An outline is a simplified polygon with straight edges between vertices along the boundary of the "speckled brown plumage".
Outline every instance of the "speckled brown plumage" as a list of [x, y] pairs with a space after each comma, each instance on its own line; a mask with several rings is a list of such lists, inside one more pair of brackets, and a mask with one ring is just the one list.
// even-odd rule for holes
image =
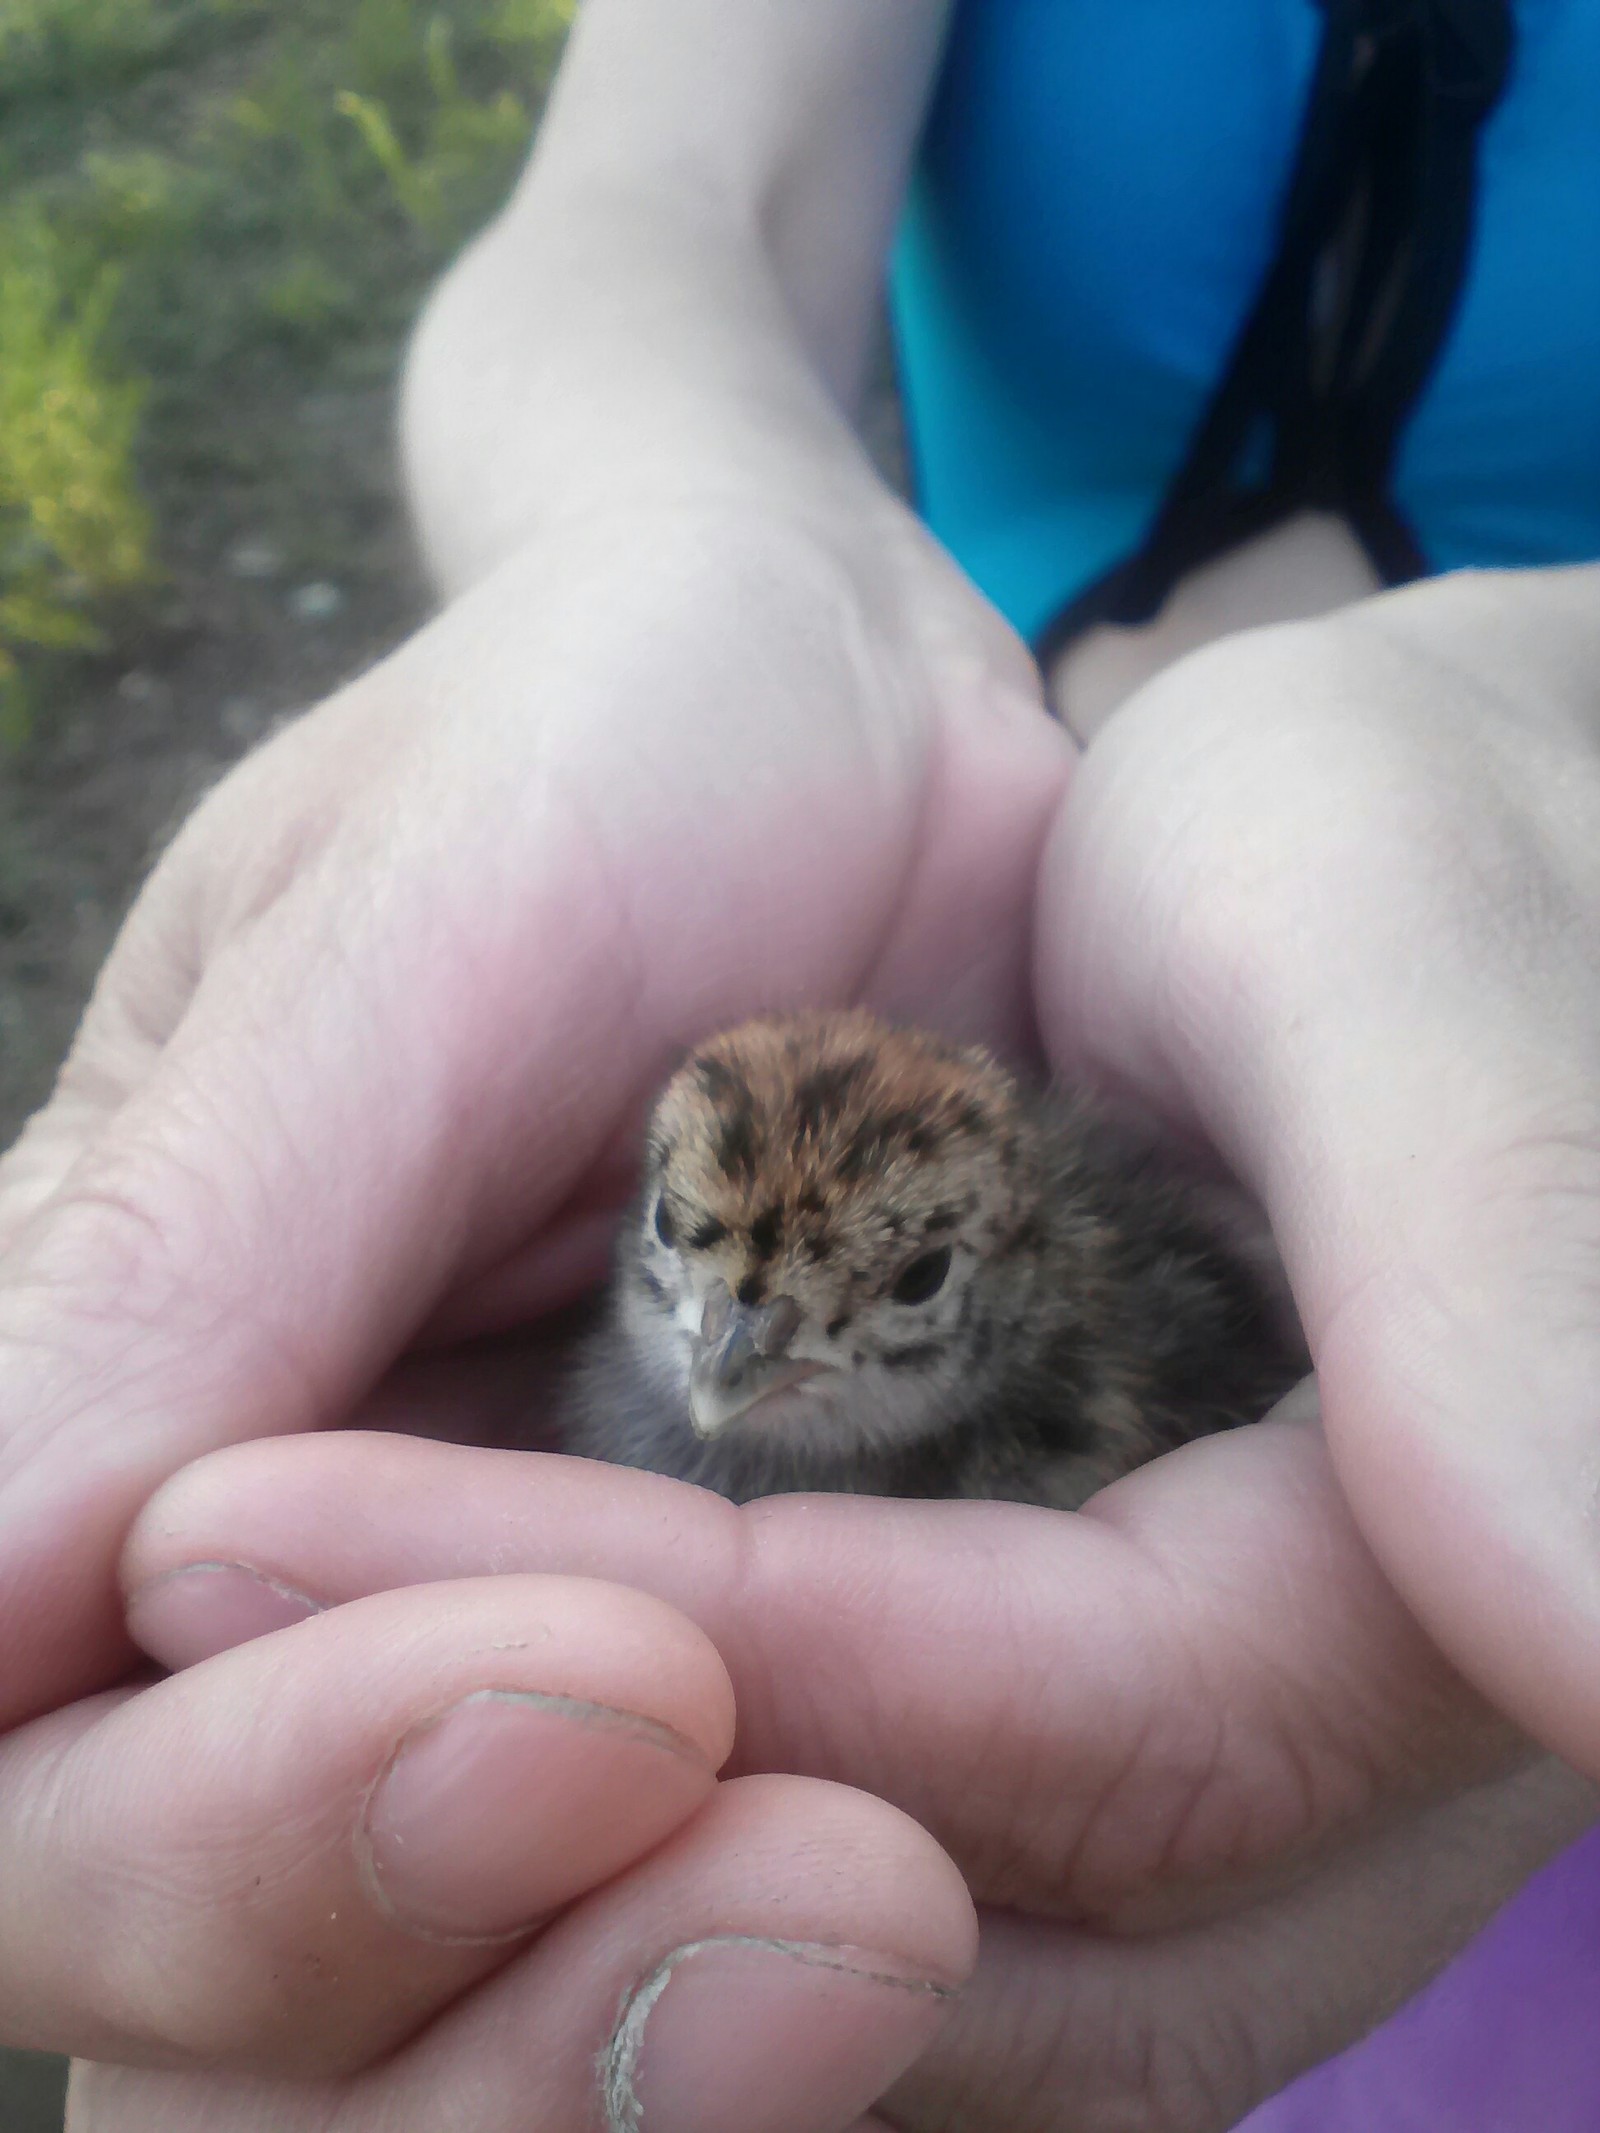
[[1252, 1233], [1237, 1204], [1083, 1096], [1025, 1090], [990, 1057], [850, 1011], [756, 1021], [703, 1045], [666, 1086], [650, 1122], [642, 1197], [625, 1229], [604, 1322], [585, 1349], [570, 1386], [565, 1433], [576, 1450], [673, 1473], [740, 1499], [787, 1488], [1002, 1497], [1073, 1507], [1105, 1482], [1186, 1439], [1257, 1418], [1307, 1367], [1262, 1231]]

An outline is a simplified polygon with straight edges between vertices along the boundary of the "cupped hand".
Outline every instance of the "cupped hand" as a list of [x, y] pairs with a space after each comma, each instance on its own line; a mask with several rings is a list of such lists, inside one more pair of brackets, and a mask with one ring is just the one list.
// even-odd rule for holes
[[[0, 1929], [0, 2039], [118, 2059], [162, 2053], [284, 2070], [361, 2061], [393, 2047], [507, 1952], [441, 1951], [387, 1926], [355, 1864], [364, 1796], [401, 1740], [477, 1689], [613, 1705], [603, 1663], [551, 1684], [525, 1601], [332, 1625], [315, 1653], [99, 1699], [133, 1664], [115, 1572], [129, 1522], [160, 1480], [215, 1445], [340, 1423], [411, 1348], [541, 1311], [594, 1277], [643, 1105], [681, 1045], [754, 1009], [847, 996], [1005, 1042], [1025, 1034], [1031, 882], [1069, 751], [1040, 713], [1027, 657], [919, 532], [865, 480], [846, 502], [820, 473], [779, 501], [768, 469], [760, 509], [718, 493], [567, 522], [513, 556], [391, 659], [248, 759], [205, 803], [155, 871], [108, 965], [57, 1093], [0, 1169], [0, 1724], [0, 1851], [11, 1861]], [[709, 1935], [872, 1943], [888, 1965], [957, 1975], [967, 1899], [927, 1840], [891, 1832], [887, 1857], [932, 1854], [871, 1941], [876, 1899], [850, 1861], [882, 1840], [881, 1807], [779, 1790], [746, 1807], [769, 1862], [693, 1818], [717, 1761], [715, 1722], [622, 1690], [622, 1730], [572, 1713], [539, 1721], [566, 1740], [486, 1929], [509, 1931], [601, 1884], [678, 1829], [688, 1849], [622, 1908], [573, 1914], [561, 1955], [521, 1971], [546, 2034], [600, 2032], [631, 1954]], [[912, 2054], [938, 2009], [930, 1996], [895, 1999], [863, 2097]], [[571, 1643], [606, 1649], [615, 1597], [573, 1602]], [[780, 2013], [839, 1992], [811, 1968], [800, 1991], [753, 1986]], [[786, 1877], [769, 1864], [817, 1812], [812, 1865]], [[494, 1858], [517, 1814], [505, 1796], [484, 1826]], [[443, 1860], [451, 1904], [486, 1865]], [[732, 1849], [718, 1880], [694, 1865], [695, 1845]], [[695, 1745], [678, 1761], [663, 1726]]]
[[[1348, 1519], [1313, 1423], [1287, 1418], [1177, 1453], [1106, 1491], [1077, 1517], [1011, 1506], [790, 1497], [738, 1509], [681, 1484], [577, 1461], [357, 1433], [237, 1447], [191, 1467], [162, 1490], [135, 1528], [125, 1564], [132, 1623], [147, 1650], [182, 1673], [168, 1691], [262, 1655], [296, 1673], [340, 1623], [354, 1650], [392, 1606], [427, 1597], [516, 1588], [531, 1576], [624, 1580], [696, 1623], [729, 1667], [738, 1722], [730, 1789], [833, 1781], [829, 1802], [892, 1802], [938, 1839], [983, 1908], [977, 1971], [903, 2079], [864, 2066], [829, 2032], [809, 2030], [784, 2080], [744, 2099], [743, 2133], [841, 2133], [850, 2111], [807, 2085], [833, 2050], [846, 2083], [879, 2074], [875, 2126], [903, 2133], [1220, 2133], [1264, 2095], [1361, 2032], [1419, 1984], [1594, 1809], [1591, 1789], [1537, 1753], [1453, 1674], [1391, 1594]], [[530, 2092], [530, 2066], [569, 2004], [544, 2007], [561, 1933], [585, 1931], [583, 1905], [555, 1935], [463, 1994], [453, 2011], [375, 2071], [301, 2081], [96, 2069], [81, 2076], [75, 2133], [423, 2128], [451, 2092], [473, 2133], [521, 2133], [537, 2093], [549, 2127], [634, 2126], [625, 2112], [586, 2117], [558, 2081]], [[854, 1880], [860, 1859], [798, 1813], [780, 1832], [770, 1870], [812, 1904], [811, 1876]], [[738, 1864], [740, 1845], [720, 1848], [719, 1804], [596, 1903], [631, 1904], [682, 1851], [707, 1875]], [[887, 1945], [897, 1948], [947, 1900], [939, 1853], [900, 1853]], [[586, 2000], [577, 2032], [589, 2060], [616, 2049]], [[745, 2016], [730, 2001], [720, 2033], [736, 2056], [746, 2049]], [[891, 1882], [861, 1881], [858, 1938]], [[644, 1933], [626, 1978], [644, 1976], [664, 1943]], [[721, 2129], [714, 2084], [692, 2124]], [[277, 1622], [262, 1642], [216, 1652]]]
[[56, 1095], [0, 1169], [0, 1618], [8, 1625], [0, 1713], [7, 1723], [113, 1681], [127, 1662], [113, 1564], [133, 1512], [164, 1475], [216, 1444], [336, 1423], [423, 1331], [519, 1319], [571, 1294], [596, 1272], [640, 1109], [680, 1045], [755, 1009], [846, 997], [1007, 1042], [1024, 1031], [1031, 880], [1069, 751], [1039, 711], [1031, 664], [1001, 623], [868, 477], [800, 476], [784, 500], [767, 469], [759, 508], [732, 491], [562, 521], [454, 604], [398, 654], [247, 760], [201, 808], [154, 873], [105, 972]]
[[1600, 1456], [1600, 570], [1457, 575], [1366, 602], [1325, 619], [1242, 635], [1183, 660], [1131, 701], [1088, 754], [1046, 855], [1038, 957], [1042, 1025], [1056, 1058], [1110, 1073], [1223, 1148], [1267, 1204], [1311, 1341], [1335, 1469], [1363, 1532], [1399, 1590], [1463, 1672], [1546, 1743], [1600, 1774], [1600, 1544], [1595, 1515]]

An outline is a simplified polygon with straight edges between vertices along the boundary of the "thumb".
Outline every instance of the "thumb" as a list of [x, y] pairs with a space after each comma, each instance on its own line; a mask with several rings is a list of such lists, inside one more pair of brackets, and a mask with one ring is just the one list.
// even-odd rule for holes
[[1357, 1522], [1390, 1577], [1444, 1650], [1498, 1706], [1591, 1773], [1600, 1770], [1600, 1533], [1600, 988], [1600, 760], [1579, 722], [1530, 718], [1516, 694], [1423, 664], [1396, 631], [1267, 631], [1174, 668], [1088, 759], [1045, 866], [1040, 951], [1044, 1027], [1057, 1056], [1084, 1053], [1220, 1144], [1268, 1206], [1316, 1362], [1331, 1453]]

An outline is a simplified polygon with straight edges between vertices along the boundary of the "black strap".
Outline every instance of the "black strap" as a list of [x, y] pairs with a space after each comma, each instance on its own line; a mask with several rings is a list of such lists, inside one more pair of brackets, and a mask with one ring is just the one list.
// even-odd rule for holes
[[1186, 574], [1305, 508], [1337, 512], [1349, 521], [1384, 582], [1397, 584], [1424, 573], [1427, 562], [1387, 489], [1399, 436], [1444, 342], [1466, 273], [1472, 237], [1479, 130], [1508, 78], [1513, 32], [1508, 0], [1323, 0], [1326, 24], [1282, 219], [1277, 254], [1144, 547], [1080, 595], [1046, 628], [1036, 648], [1044, 665], [1094, 622], [1138, 623], [1150, 620]]

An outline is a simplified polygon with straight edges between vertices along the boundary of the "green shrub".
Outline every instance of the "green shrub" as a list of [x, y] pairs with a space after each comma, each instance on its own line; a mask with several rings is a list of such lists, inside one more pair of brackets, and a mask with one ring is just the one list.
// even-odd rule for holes
[[76, 91], [140, 72], [167, 51], [179, 27], [180, 11], [161, 0], [4, 0], [0, 7], [0, 100]]
[[477, 101], [462, 89], [451, 52], [447, 23], [438, 17], [429, 25], [426, 46], [433, 97], [418, 128], [419, 144], [409, 151], [387, 106], [377, 98], [348, 88], [337, 93], [336, 109], [353, 122], [370, 156], [389, 182], [394, 200], [417, 230], [430, 239], [441, 239], [466, 218], [462, 202], [502, 191], [526, 148], [532, 121], [525, 103], [508, 88], [489, 100]]
[[36, 215], [20, 214], [0, 228], [0, 684], [15, 707], [20, 686], [17, 647], [27, 645], [53, 650], [93, 649], [103, 641], [91, 609], [97, 597], [138, 584], [150, 575], [149, 518], [134, 485], [132, 450], [143, 388], [111, 375], [100, 347], [117, 290], [116, 270], [85, 258]]

